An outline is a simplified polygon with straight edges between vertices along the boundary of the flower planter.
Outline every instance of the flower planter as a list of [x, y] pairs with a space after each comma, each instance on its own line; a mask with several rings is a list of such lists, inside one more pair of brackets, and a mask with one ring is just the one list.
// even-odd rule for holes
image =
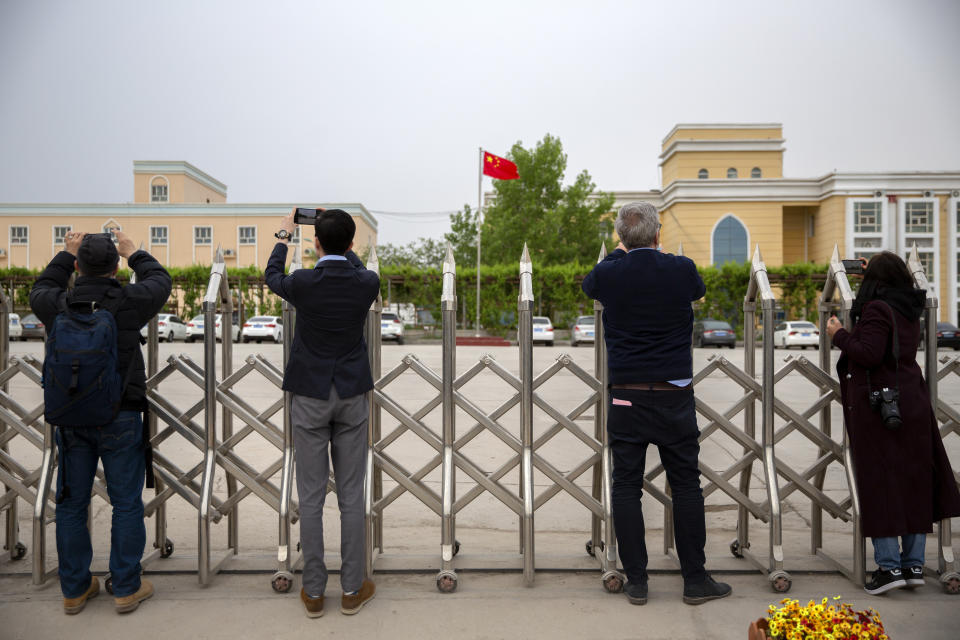
[[752, 622], [751, 622], [748, 628], [748, 640], [766, 640], [770, 637], [768, 632], [769, 630], [768, 619], [762, 618]]

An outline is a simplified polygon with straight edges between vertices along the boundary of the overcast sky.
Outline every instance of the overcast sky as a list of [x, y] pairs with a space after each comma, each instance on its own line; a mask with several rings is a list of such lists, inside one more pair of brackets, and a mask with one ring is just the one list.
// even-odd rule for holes
[[0, 202], [124, 202], [132, 200], [134, 160], [187, 160], [228, 185], [229, 202], [361, 202], [379, 217], [381, 242], [405, 243], [421, 236], [440, 237], [448, 228], [447, 212], [477, 202], [478, 146], [503, 156], [517, 140], [531, 147], [548, 132], [560, 138], [568, 155], [567, 180], [587, 168], [600, 190], [658, 188], [658, 156], [662, 139], [677, 122], [782, 122], [786, 139], [785, 176], [810, 178], [832, 170], [960, 169], [960, 3], [956, 0], [852, 0], [653, 2], [450, 2], [271, 2], [168, 0], [161, 2], [0, 0]]

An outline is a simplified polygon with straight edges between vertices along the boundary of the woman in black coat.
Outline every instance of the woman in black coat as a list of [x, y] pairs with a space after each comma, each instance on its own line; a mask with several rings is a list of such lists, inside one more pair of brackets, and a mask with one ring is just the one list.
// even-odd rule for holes
[[[854, 328], [848, 333], [834, 315], [829, 321], [826, 330], [842, 354], [837, 364], [845, 424], [849, 438], [864, 535], [872, 538], [877, 569], [864, 585], [867, 593], [878, 594], [900, 587], [912, 588], [923, 584], [925, 534], [932, 532], [933, 521], [960, 515], [960, 497], [930, 403], [929, 392], [916, 359], [920, 336], [920, 317], [924, 308], [925, 292], [914, 287], [912, 276], [901, 258], [890, 252], [883, 252], [870, 259], [851, 312]], [[884, 421], [879, 406], [868, 396], [885, 388], [898, 391], [902, 424], [895, 428]], [[899, 359], [894, 358], [894, 338], [898, 341]]]

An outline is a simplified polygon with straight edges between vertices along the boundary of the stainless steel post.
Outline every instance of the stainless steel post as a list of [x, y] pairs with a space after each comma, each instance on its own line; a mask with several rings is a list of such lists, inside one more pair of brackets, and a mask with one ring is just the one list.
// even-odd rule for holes
[[222, 251], [219, 246], [202, 306], [204, 317], [204, 430], [205, 442], [204, 461], [198, 515], [198, 580], [203, 585], [208, 585], [212, 577], [211, 556], [211, 509], [213, 486], [215, 480], [217, 436], [216, 431], [216, 412], [217, 408], [216, 393], [217, 382], [216, 361], [216, 313], [220, 290], [225, 274]]
[[[374, 509], [374, 504], [381, 496], [377, 496], [374, 478], [374, 447], [379, 438], [380, 412], [375, 400], [375, 391], [368, 393], [368, 431], [365, 473], [365, 548], [366, 552], [365, 561], [366, 578], [372, 579], [374, 568], [374, 549], [378, 544], [376, 523], [380, 520]], [[375, 381], [379, 379], [381, 374], [381, 335], [380, 330], [382, 307], [382, 298], [379, 293], [368, 311], [366, 327], [366, 340], [368, 352], [368, 358], [372, 376]], [[379, 275], [379, 263], [375, 247], [371, 247], [370, 255], [367, 260], [367, 269]]]
[[[913, 245], [909, 258], [908, 265], [917, 288], [927, 291], [925, 306], [925, 375], [934, 415], [937, 415], [939, 371], [937, 359], [937, 346], [936, 327], [938, 312], [938, 299], [935, 288], [930, 286], [919, 257], [916, 244]], [[955, 560], [952, 544], [952, 527], [950, 518], [940, 520], [937, 528], [938, 572], [942, 584], [946, 587], [951, 584], [960, 584], [960, 567]]]
[[[5, 536], [4, 548], [8, 551], [10, 560], [19, 560], [18, 519], [18, 500], [14, 499], [6, 509]], [[7, 369], [9, 358], [9, 315], [11, 311], [11, 301], [0, 288], [0, 370]], [[6, 431], [11, 428], [4, 422], [0, 422], [0, 440], [4, 436]], [[9, 452], [9, 447], [4, 439], [0, 448], [5, 454]], [[8, 383], [3, 383], [2, 388], [4, 392], [8, 392]], [[11, 487], [3, 485], [4, 493], [10, 491]]]
[[[275, 591], [282, 592], [289, 591], [293, 582], [292, 565], [293, 547], [291, 537], [291, 513], [293, 474], [295, 465], [292, 432], [291, 411], [292, 393], [284, 391], [284, 401], [282, 470], [281, 468], [280, 507], [278, 513], [278, 549], [277, 556], [278, 568], [272, 579], [272, 585]], [[285, 372], [289, 360], [295, 328], [296, 310], [288, 301], [282, 300], [283, 368]], [[300, 248], [294, 246], [290, 269], [291, 274], [301, 267]]]
[[[756, 300], [746, 296], [743, 304], [744, 320], [744, 372], [752, 379], [756, 379]], [[750, 545], [749, 530], [749, 520], [751, 515], [745, 505], [741, 504], [738, 506], [737, 537], [733, 543], [733, 552], [738, 557], [742, 556], [741, 550], [749, 549]], [[744, 407], [744, 426], [746, 434], [750, 439], [756, 441], [756, 400], [754, 399]], [[739, 489], [742, 494], [748, 496], [753, 467], [753, 460], [743, 470], [740, 476]], [[744, 455], [749, 454], [749, 449], [745, 446], [743, 450]]]
[[[593, 300], [594, 322], [594, 375], [600, 381], [605, 381], [607, 376], [606, 359], [606, 348], [603, 341], [602, 320], [602, 305], [599, 301]], [[598, 442], [606, 443], [606, 422], [605, 417], [607, 388], [604, 382], [601, 393], [594, 410], [594, 436]], [[603, 531], [603, 519], [591, 513], [591, 537], [587, 544], [587, 552], [591, 555], [600, 558], [597, 554], [602, 551], [604, 546]], [[601, 459], [594, 467], [592, 477], [592, 496], [604, 506], [605, 464], [606, 446], [600, 455]], [[603, 261], [606, 256], [606, 247], [602, 242], [599, 256], [598, 263]]]
[[[864, 582], [865, 560], [865, 541], [862, 534], [859, 499], [848, 435], [844, 428], [842, 442], [842, 451], [844, 470], [851, 496], [851, 518], [854, 527], [852, 567], [848, 569], [828, 555], [824, 550], [822, 544], [822, 516], [817, 516], [812, 523], [819, 528], [812, 529], [811, 540], [812, 550], [832, 563], [854, 583], [862, 586]], [[831, 356], [829, 347], [830, 343], [826, 337], [826, 323], [829, 318], [834, 297], [839, 293], [841, 306], [840, 313], [844, 325], [847, 330], [852, 330], [852, 320], [849, 313], [853, 302], [853, 295], [838, 249], [835, 245], [831, 259], [828, 274], [820, 300], [819, 309], [821, 326], [820, 347], [821, 366], [827, 373], [831, 373]], [[830, 428], [829, 419], [821, 425], [821, 430]], [[821, 448], [818, 455], [823, 456], [826, 452]], [[814, 516], [820, 507], [815, 507]], [[824, 431], [825, 435], [830, 435], [828, 431]]]
[[532, 264], [527, 246], [525, 243], [519, 265], [520, 289], [518, 304], [518, 335], [521, 388], [521, 431], [522, 453], [520, 490], [523, 505], [522, 532], [523, 575], [526, 586], [532, 586], [535, 576], [534, 519], [533, 448], [533, 386], [532, 321], [534, 298], [532, 282]]
[[445, 593], [456, 590], [457, 580], [453, 565], [455, 538], [455, 515], [453, 510], [455, 498], [455, 470], [453, 456], [453, 449], [455, 438], [455, 415], [454, 382], [456, 374], [455, 354], [456, 350], [456, 296], [455, 265], [452, 247], [448, 244], [443, 266], [443, 276], [441, 302], [442, 324], [442, 479], [441, 494], [442, 498], [441, 545], [442, 568], [437, 577], [438, 589]]
[[[225, 268], [220, 290], [221, 308], [221, 380], [226, 380], [233, 372], [232, 354], [233, 350], [233, 338], [232, 334], [233, 320], [233, 309], [232, 294], [229, 285]], [[229, 512], [227, 525], [228, 531], [228, 547], [232, 549], [234, 554], [238, 553], [239, 535], [239, 503], [235, 503]], [[222, 441], [227, 442], [233, 435], [233, 414], [223, 403], [221, 424], [222, 434]], [[225, 469], [228, 500], [237, 493], [237, 478]]]
[[[159, 367], [159, 345], [158, 318], [155, 314], [148, 323], [146, 374], [148, 380], [157, 374]], [[159, 503], [154, 514], [154, 547], [160, 550], [163, 557], [168, 557], [166, 507], [166, 501]], [[151, 441], [156, 437], [158, 426], [156, 413], [150, 410], [147, 414], [147, 423], [148, 435]], [[161, 474], [155, 474], [154, 496], [158, 496], [165, 491], [165, 485]]]
[[56, 568], [48, 572], [46, 568], [46, 532], [48, 496], [50, 491], [53, 474], [53, 465], [55, 452], [53, 426], [44, 421], [43, 432], [44, 445], [33, 515], [32, 543], [33, 547], [32, 580], [34, 585], [43, 585], [49, 577], [56, 572]]
[[[595, 375], [599, 382], [600, 392], [595, 409], [595, 432], [598, 440], [601, 444], [601, 477], [600, 496], [603, 513], [603, 538], [598, 551], [597, 540], [593, 542], [594, 555], [600, 559], [601, 567], [601, 582], [608, 592], [620, 592], [625, 581], [624, 576], [617, 570], [618, 552], [612, 504], [612, 480], [613, 464], [607, 429], [609, 398], [609, 375], [604, 326], [602, 321], [603, 304], [595, 300], [593, 305], [595, 328]], [[604, 260], [607, 254], [605, 244], [601, 244], [598, 263]]]

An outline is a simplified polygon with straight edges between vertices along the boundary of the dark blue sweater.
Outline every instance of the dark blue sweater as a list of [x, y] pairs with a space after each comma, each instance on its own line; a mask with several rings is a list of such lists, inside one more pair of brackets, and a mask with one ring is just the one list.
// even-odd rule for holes
[[692, 259], [648, 249], [638, 249], [628, 253], [617, 249], [595, 266], [582, 283], [583, 292], [604, 305], [603, 319], [611, 385], [676, 380], [692, 378], [691, 340], [693, 317], [691, 303], [705, 295], [705, 286]]

